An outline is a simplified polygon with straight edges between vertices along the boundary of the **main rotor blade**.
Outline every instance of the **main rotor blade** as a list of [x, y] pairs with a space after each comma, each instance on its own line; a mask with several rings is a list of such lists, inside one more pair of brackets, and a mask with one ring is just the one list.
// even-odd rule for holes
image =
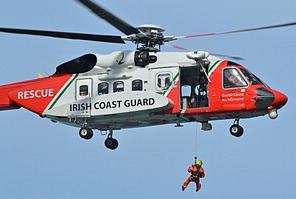
[[91, 11], [101, 18], [105, 20], [112, 25], [125, 34], [128, 35], [140, 33], [139, 30], [132, 26], [127, 23], [121, 19], [111, 13], [101, 6], [97, 4], [96, 4], [90, 0], [77, 0], [80, 2], [90, 9]]
[[217, 35], [228, 34], [244, 32], [253, 31], [268, 29], [278, 28], [290, 26], [295, 26], [296, 24], [296, 22], [291, 22], [293, 23], [288, 23], [275, 25], [259, 27], [255, 28], [244, 29], [231, 31], [221, 32], [213, 33], [199, 34], [184, 36], [176, 37], [179, 38], [191, 38], [195, 37], [210, 36]]
[[44, 36], [60, 38], [69, 39], [75, 39], [93, 41], [105, 42], [114, 43], [125, 43], [120, 36], [104, 35], [91, 34], [81, 33], [64, 32], [52, 31], [37, 30], [25, 29], [5, 28], [1, 28], [0, 26], [0, 32], [12, 33], [17, 34], [22, 34], [33, 35]]

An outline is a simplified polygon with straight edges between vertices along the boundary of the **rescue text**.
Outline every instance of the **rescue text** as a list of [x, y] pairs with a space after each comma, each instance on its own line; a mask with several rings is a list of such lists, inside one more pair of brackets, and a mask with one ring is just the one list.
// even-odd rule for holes
[[18, 94], [18, 99], [27, 99], [38, 98], [53, 97], [54, 95], [54, 89], [50, 88], [52, 89], [41, 89], [33, 90], [19, 91]]

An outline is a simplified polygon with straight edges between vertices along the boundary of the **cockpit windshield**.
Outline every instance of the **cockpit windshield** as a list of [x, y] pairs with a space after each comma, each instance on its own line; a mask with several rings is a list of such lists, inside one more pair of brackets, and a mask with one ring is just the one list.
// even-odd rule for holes
[[267, 87], [268, 87], [267, 85], [256, 76], [252, 73], [245, 69], [242, 68], [240, 69], [248, 81], [251, 85], [256, 85], [261, 84]]
[[246, 81], [240, 73], [236, 68], [225, 68], [223, 71], [223, 87], [227, 89], [228, 88], [246, 87], [248, 85]]

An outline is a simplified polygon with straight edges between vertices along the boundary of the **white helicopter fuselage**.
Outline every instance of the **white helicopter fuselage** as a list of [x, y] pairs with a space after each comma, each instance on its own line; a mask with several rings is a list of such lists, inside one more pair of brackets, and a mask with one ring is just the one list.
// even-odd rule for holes
[[[60, 91], [61, 95], [57, 94], [55, 98], [47, 107], [42, 115], [55, 121], [58, 121], [72, 126], [76, 126], [80, 127], [86, 125], [91, 128], [102, 130], [117, 129], [132, 127], [137, 127], [168, 123], [175, 123], [180, 113], [180, 105], [175, 103], [180, 101], [179, 91], [177, 96], [172, 96], [179, 100], [167, 98], [171, 91], [177, 88], [179, 89], [180, 67], [195, 67], [198, 71], [196, 61], [189, 58], [186, 53], [170, 52], [165, 52], [149, 53], [149, 56], [156, 57], [156, 61], [145, 66], [136, 66], [137, 62], [133, 51], [119, 51], [107, 55], [95, 54], [90, 54], [96, 58], [96, 62], [92, 69], [83, 73], [73, 75]], [[206, 60], [213, 62], [219, 60], [218, 58], [211, 56]], [[165, 110], [173, 109], [176, 106], [173, 112], [165, 114]]]

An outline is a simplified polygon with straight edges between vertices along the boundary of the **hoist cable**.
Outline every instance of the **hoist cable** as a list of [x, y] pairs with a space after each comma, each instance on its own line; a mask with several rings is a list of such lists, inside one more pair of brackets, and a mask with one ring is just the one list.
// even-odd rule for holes
[[195, 139], [195, 156], [194, 158], [196, 161], [197, 157], [197, 149], [198, 145], [197, 140], [198, 128], [196, 123]]

